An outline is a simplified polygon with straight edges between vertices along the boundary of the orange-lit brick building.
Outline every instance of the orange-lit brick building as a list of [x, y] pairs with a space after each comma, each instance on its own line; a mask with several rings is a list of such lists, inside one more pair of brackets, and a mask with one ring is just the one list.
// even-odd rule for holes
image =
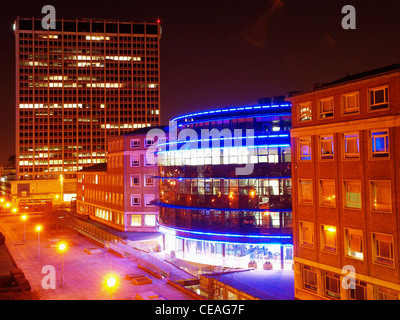
[[[292, 128], [291, 133], [292, 159], [295, 295], [297, 299], [341, 299], [345, 300], [400, 299], [399, 210], [399, 192], [396, 187], [400, 185], [400, 126], [400, 64], [356, 74], [321, 86], [309, 91], [293, 94], [288, 99], [292, 104]], [[354, 288], [345, 287], [350, 283], [347, 273], [341, 269], [346, 266], [352, 268], [356, 275]]]
[[154, 177], [157, 176], [158, 170], [157, 164], [145, 154], [149, 147], [153, 144], [154, 140], [146, 136], [150, 128], [142, 128], [126, 134], [108, 139], [108, 145], [107, 164], [99, 164], [83, 169], [77, 173], [77, 213], [83, 215], [122, 231], [142, 231], [149, 232], [156, 231], [156, 221], [159, 209], [152, 202], [158, 199], [158, 184]]

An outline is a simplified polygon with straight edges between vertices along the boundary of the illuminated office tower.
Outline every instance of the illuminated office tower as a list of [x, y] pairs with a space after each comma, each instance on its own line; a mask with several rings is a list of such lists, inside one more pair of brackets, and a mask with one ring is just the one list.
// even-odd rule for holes
[[160, 125], [159, 51], [161, 28], [158, 21], [154, 23], [121, 22], [117, 20], [93, 20], [89, 19], [57, 20], [55, 29], [44, 30], [40, 19], [18, 17], [14, 24], [16, 51], [16, 179], [21, 180], [46, 179], [58, 179], [61, 173], [66, 179], [75, 177], [75, 172], [89, 166], [106, 161], [106, 139], [140, 128]]

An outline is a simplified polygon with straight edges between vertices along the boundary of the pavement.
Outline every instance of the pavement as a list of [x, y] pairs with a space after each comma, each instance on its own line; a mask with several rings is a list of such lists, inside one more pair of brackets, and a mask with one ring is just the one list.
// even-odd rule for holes
[[[23, 238], [23, 224], [18, 217], [0, 217], [0, 230], [6, 237], [6, 245], [15, 263], [24, 273], [32, 288], [39, 298], [45, 300], [108, 300], [112, 299], [125, 300], [134, 300], [137, 293], [141, 294], [148, 291], [152, 291], [167, 300], [193, 300], [193, 297], [168, 284], [166, 279], [159, 279], [139, 268], [135, 262], [127, 258], [122, 258], [102, 248], [73, 231], [67, 232], [61, 237], [43, 230], [40, 234], [40, 241], [38, 241], [38, 233], [34, 230], [35, 218], [28, 219], [25, 226], [25, 242]], [[125, 279], [125, 275], [134, 273], [141, 274], [153, 280], [153, 284], [135, 285]], [[46, 286], [42, 286], [42, 281], [46, 284], [51, 282], [45, 281], [52, 274], [42, 268], [49, 266], [55, 271], [55, 289], [45, 289]], [[111, 292], [105, 287], [106, 276], [112, 273], [118, 279], [116, 288]], [[67, 242], [67, 249], [63, 256], [57, 251], [56, 244], [60, 240]], [[98, 247], [97, 254], [88, 254], [85, 249]], [[62, 274], [64, 279], [64, 285], [61, 281]], [[40, 253], [38, 250], [39, 242]]]

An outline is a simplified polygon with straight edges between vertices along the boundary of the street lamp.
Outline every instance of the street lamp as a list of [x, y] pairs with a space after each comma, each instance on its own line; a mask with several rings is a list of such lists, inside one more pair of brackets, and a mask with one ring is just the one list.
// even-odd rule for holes
[[63, 264], [64, 258], [64, 253], [66, 249], [66, 243], [62, 242], [58, 244], [58, 251], [61, 252], [62, 258], [62, 263], [61, 280], [61, 287], [63, 287], [64, 283], [64, 266], [63, 268], [64, 262]]
[[117, 284], [117, 277], [113, 275], [109, 275], [106, 279], [106, 283], [105, 281], [106, 286], [110, 293], [110, 300], [112, 300], [112, 298], [113, 292]]
[[24, 230], [23, 235], [23, 241], [25, 241], [25, 223], [27, 219], [27, 215], [23, 215], [22, 214], [21, 219], [23, 222], [24, 229], [22, 230]]
[[38, 233], [38, 255], [37, 255], [39, 259], [40, 255], [40, 233], [42, 229], [43, 228], [39, 225], [37, 226], [35, 227], [37, 228], [35, 228]]

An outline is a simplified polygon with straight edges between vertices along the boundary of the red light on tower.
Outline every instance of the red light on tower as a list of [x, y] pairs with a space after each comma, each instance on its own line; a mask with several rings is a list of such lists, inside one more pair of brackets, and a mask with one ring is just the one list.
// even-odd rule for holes
[[159, 19], [157, 19], [157, 23], [160, 24], [161, 20]]

